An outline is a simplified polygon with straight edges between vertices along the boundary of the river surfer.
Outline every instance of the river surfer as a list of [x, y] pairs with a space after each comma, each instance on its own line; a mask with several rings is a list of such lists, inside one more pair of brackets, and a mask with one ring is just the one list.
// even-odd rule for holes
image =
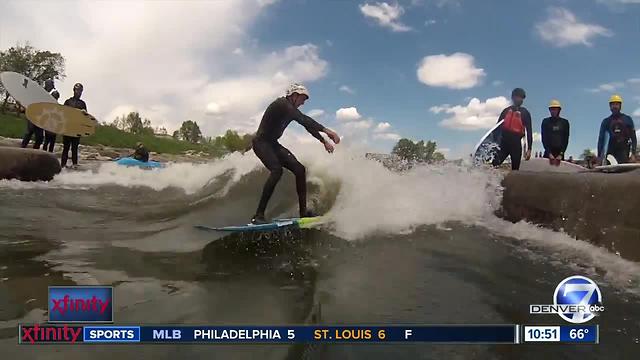
[[255, 214], [251, 221], [253, 224], [265, 223], [265, 211], [269, 200], [283, 172], [283, 167], [291, 171], [296, 176], [296, 189], [299, 201], [299, 211], [300, 217], [316, 216], [311, 212], [307, 210], [306, 195], [306, 169], [289, 150], [280, 144], [278, 140], [293, 119], [303, 126], [309, 133], [323, 144], [326, 151], [330, 153], [334, 152], [334, 145], [323, 137], [320, 133], [324, 132], [336, 145], [341, 141], [337, 133], [325, 127], [310, 117], [304, 114], [298, 109], [309, 97], [309, 93], [304, 85], [295, 83], [288, 88], [284, 97], [278, 98], [269, 105], [264, 114], [256, 134], [252, 141], [252, 147], [254, 152], [264, 165], [271, 172], [264, 186], [263, 191]]

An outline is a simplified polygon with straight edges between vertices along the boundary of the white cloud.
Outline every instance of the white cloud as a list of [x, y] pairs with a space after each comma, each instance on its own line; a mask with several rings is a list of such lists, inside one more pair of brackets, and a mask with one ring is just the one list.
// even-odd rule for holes
[[595, 88], [587, 90], [594, 93], [607, 92], [613, 92], [618, 90], [624, 87], [626, 85], [622, 82], [610, 82], [612, 83], [608, 83], [602, 84]]
[[630, 78], [632, 79], [628, 79], [627, 82], [634, 85], [640, 84], [640, 78]]
[[535, 28], [541, 39], [555, 47], [564, 47], [574, 45], [579, 45], [592, 46], [591, 40], [598, 36], [610, 37], [613, 36], [613, 31], [599, 25], [580, 22], [572, 12], [564, 8], [552, 7], [548, 9], [549, 17], [548, 19], [537, 24]]
[[541, 133], [537, 132], [533, 132], [532, 137], [534, 142], [541, 143], [542, 139], [541, 137]]
[[429, 26], [433, 25], [437, 23], [437, 21], [433, 19], [430, 19], [425, 21], [425, 26]]
[[[5, 48], [27, 40], [37, 48], [60, 52], [66, 59], [66, 80], [55, 83], [63, 98], [71, 96], [71, 83], [82, 82], [85, 88], [84, 97], [90, 111], [101, 121], [109, 121], [124, 108], [137, 109], [156, 126], [163, 125], [169, 130], [178, 128], [183, 120], [196, 120], [206, 135], [217, 135], [229, 128], [254, 132], [259, 120], [256, 116], [271, 101], [282, 94], [289, 81], [312, 82], [325, 76], [329, 64], [321, 58], [317, 46], [307, 44], [281, 49], [270, 49], [271, 53], [261, 53], [258, 47], [242, 47], [251, 43], [250, 29], [264, 7], [275, 1], [239, 0], [235, 1], [158, 2], [142, 1], [114, 2], [76, 2], [70, 7], [60, 7], [56, 2], [37, 2], [38, 11], [33, 11], [33, 2], [6, 2], [0, 14], [0, 48]], [[52, 18], [66, 18], [45, 28], [41, 26]], [[249, 56], [228, 56], [238, 49]], [[216, 14], [216, 21], [211, 21], [211, 14]]]
[[430, 111], [435, 114], [443, 113], [450, 115], [439, 123], [441, 126], [458, 130], [470, 131], [482, 129], [490, 129], [497, 121], [497, 119], [503, 109], [509, 106], [510, 102], [507, 98], [501, 96], [487, 99], [485, 103], [476, 98], [472, 98], [467, 105], [460, 105], [452, 106], [447, 104], [430, 108]]
[[423, 83], [430, 86], [441, 87], [445, 87], [453, 89], [469, 89], [479, 84], [486, 75], [484, 69], [476, 67], [474, 63], [474, 57], [468, 54], [462, 53], [455, 53], [451, 55], [446, 55], [442, 54], [438, 55], [428, 56], [422, 59], [417, 72], [418, 79]]
[[412, 29], [399, 21], [404, 11], [403, 7], [398, 4], [389, 5], [387, 2], [383, 2], [372, 5], [367, 3], [359, 7], [362, 14], [366, 17], [372, 18], [381, 26], [389, 28], [395, 32], [404, 32], [409, 31]]
[[401, 139], [402, 138], [399, 134], [395, 133], [377, 133], [373, 135], [373, 138], [378, 140], [397, 141]]
[[232, 53], [235, 55], [239, 55], [240, 56], [244, 54], [244, 52], [242, 48], [237, 48], [235, 49], [234, 49]]
[[321, 109], [312, 109], [306, 114], [310, 117], [314, 118], [318, 118], [324, 115], [325, 113], [325, 111]]
[[350, 107], [348, 108], [340, 108], [340, 109], [336, 111], [336, 116], [337, 120], [344, 121], [350, 121], [357, 120], [361, 118], [361, 116], [358, 112], [356, 107]]
[[373, 120], [369, 119], [364, 120], [354, 121], [353, 121], [345, 123], [344, 127], [348, 129], [355, 129], [359, 130], [370, 129], [373, 125]]
[[391, 124], [387, 122], [381, 122], [379, 123], [378, 123], [374, 131], [378, 133], [382, 133], [389, 130], [391, 128]]
[[355, 94], [355, 91], [348, 86], [347, 85], [343, 85], [338, 89], [341, 91], [350, 94]]
[[266, 6], [271, 5], [281, 0], [257, 0], [259, 6], [263, 7]]

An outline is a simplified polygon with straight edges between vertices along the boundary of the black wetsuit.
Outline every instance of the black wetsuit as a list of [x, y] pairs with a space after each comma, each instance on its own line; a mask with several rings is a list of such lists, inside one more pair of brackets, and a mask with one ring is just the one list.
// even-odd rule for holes
[[[80, 139], [80, 137], [63, 136], [63, 150], [61, 160], [61, 166], [65, 168], [68, 158], [68, 153], [71, 148], [72, 154], [72, 163], [77, 166], [78, 162], [78, 150]], [[78, 109], [87, 110], [86, 104], [83, 100], [73, 97], [66, 100], [63, 105], [73, 107]]]
[[33, 135], [35, 135], [35, 142], [33, 148], [38, 150], [43, 142], [44, 136], [43, 129], [33, 124], [31, 121], [27, 120], [27, 131], [24, 136], [21, 145], [22, 148], [26, 148], [30, 141]]
[[295, 157], [292, 153], [278, 142], [287, 126], [294, 120], [301, 124], [311, 134], [321, 142], [325, 141], [320, 132], [324, 127], [310, 117], [305, 115], [297, 109], [285, 98], [278, 98], [267, 107], [255, 137], [252, 141], [253, 150], [264, 165], [270, 171], [270, 175], [264, 186], [260, 201], [255, 215], [263, 216], [268, 202], [283, 172], [283, 167], [288, 169], [296, 176], [296, 186], [299, 202], [300, 216], [306, 216], [306, 169]]
[[[621, 113], [613, 114], [602, 121], [598, 142], [598, 157], [605, 157], [609, 154], [613, 155], [619, 164], [628, 163], [630, 159], [630, 152], [635, 155], [637, 148], [637, 136], [633, 120], [628, 115]], [[609, 132], [610, 136], [609, 145], [607, 149], [603, 149], [604, 145], [604, 136], [605, 132]]]
[[[507, 157], [511, 157], [512, 170], [519, 170], [522, 156], [522, 149], [521, 140], [523, 135], [507, 131], [503, 129], [500, 133], [500, 150], [493, 161], [493, 166], [499, 166], [505, 161]], [[517, 107], [513, 105], [503, 110], [498, 119], [498, 122], [504, 118], [509, 110], [516, 111], [520, 111], [522, 121], [526, 131], [528, 149], [532, 149], [532, 133], [531, 116], [528, 110], [524, 106]]]
[[[51, 152], [53, 153], [57, 134], [46, 130], [44, 130], [44, 135], [43, 150]], [[54, 92], [58, 92], [53, 87], [49, 92], [50, 94]], [[57, 100], [59, 96], [57, 97], [53, 97]]]
[[564, 154], [568, 146], [570, 131], [569, 121], [560, 117], [550, 117], [543, 119], [541, 127], [541, 134], [543, 146], [545, 150], [543, 157], [548, 158], [550, 154], [556, 157], [561, 156], [561, 159], [564, 160]]
[[149, 160], [149, 155], [148, 151], [144, 148], [137, 148], [132, 156], [132, 158], [142, 162], [148, 162]]

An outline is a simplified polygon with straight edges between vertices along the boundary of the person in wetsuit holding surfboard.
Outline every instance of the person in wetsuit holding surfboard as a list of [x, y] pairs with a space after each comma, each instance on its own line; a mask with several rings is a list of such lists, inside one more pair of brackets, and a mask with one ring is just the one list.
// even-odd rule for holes
[[532, 133], [531, 116], [528, 110], [522, 106], [523, 102], [526, 97], [525, 91], [521, 88], [517, 88], [512, 91], [512, 105], [503, 110], [498, 119], [498, 122], [504, 120], [500, 128], [500, 150], [494, 159], [492, 165], [496, 167], [502, 164], [509, 155], [511, 158], [512, 170], [519, 170], [522, 156], [522, 149], [521, 140], [525, 135], [526, 129], [527, 143], [527, 150], [525, 156], [525, 160], [531, 159], [532, 141]]
[[[66, 165], [68, 158], [68, 153], [70, 149], [72, 153], [72, 162], [75, 168], [78, 164], [78, 152], [80, 137], [63, 136], [63, 150], [61, 160], [61, 165], [63, 168], [67, 166]], [[66, 100], [64, 103], [65, 106], [68, 106], [82, 110], [86, 112], [87, 108], [86, 104], [81, 98], [83, 91], [83, 85], [79, 83], [76, 83], [73, 88], [74, 96]]]
[[[28, 145], [33, 135], [35, 135], [35, 141], [33, 149], [39, 149], [45, 138], [44, 135], [45, 134], [43, 129], [37, 126], [27, 119], [27, 131], [23, 137], [21, 145], [22, 148], [26, 148]], [[54, 81], [51, 79], [46, 79], [43, 87], [45, 91], [51, 93], [54, 89]]]
[[305, 86], [301, 84], [294, 83], [287, 90], [285, 96], [277, 99], [270, 104], [264, 114], [256, 134], [252, 141], [252, 147], [254, 152], [264, 165], [271, 172], [266, 182], [255, 214], [251, 221], [254, 224], [265, 223], [265, 211], [269, 200], [283, 172], [283, 167], [291, 171], [296, 176], [296, 189], [299, 201], [299, 211], [300, 217], [310, 217], [316, 215], [307, 210], [306, 197], [306, 169], [296, 158], [292, 153], [278, 142], [287, 126], [294, 120], [303, 126], [309, 133], [323, 144], [327, 152], [332, 153], [335, 147], [319, 133], [324, 132], [336, 145], [341, 141], [337, 133], [325, 127], [310, 117], [304, 114], [298, 109], [309, 97], [309, 93]]
[[557, 100], [551, 100], [549, 107], [550, 117], [543, 119], [541, 127], [541, 136], [544, 149], [544, 158], [548, 158], [551, 165], [559, 166], [564, 159], [564, 155], [568, 146], [570, 131], [569, 120], [560, 117], [561, 107], [561, 103]]
[[[622, 164], [636, 161], [637, 137], [633, 121], [631, 117], [621, 112], [622, 104], [622, 98], [618, 95], [612, 95], [609, 101], [611, 115], [602, 121], [598, 141], [598, 164], [602, 164], [602, 160], [610, 154], [614, 156], [619, 164]], [[609, 141], [608, 148], [604, 149], [604, 142], [605, 132], [609, 132]]]

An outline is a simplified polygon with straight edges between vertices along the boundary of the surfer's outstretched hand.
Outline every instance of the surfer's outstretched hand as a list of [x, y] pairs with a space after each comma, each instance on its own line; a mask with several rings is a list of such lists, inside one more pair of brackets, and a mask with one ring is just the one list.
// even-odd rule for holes
[[335, 144], [339, 144], [340, 140], [340, 138], [337, 133], [332, 130], [325, 128], [324, 131], [328, 136]]
[[334, 151], [334, 147], [330, 142], [326, 141], [324, 142], [324, 146], [327, 152], [329, 153], [333, 153]]

